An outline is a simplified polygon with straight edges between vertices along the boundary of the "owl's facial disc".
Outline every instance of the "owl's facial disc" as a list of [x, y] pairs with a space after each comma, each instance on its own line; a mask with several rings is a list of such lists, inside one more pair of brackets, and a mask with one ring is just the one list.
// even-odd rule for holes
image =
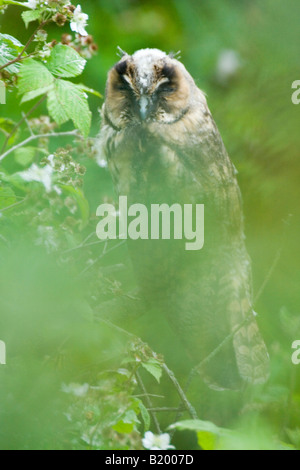
[[111, 71], [108, 82], [106, 100], [106, 110], [111, 121], [119, 128], [129, 124], [137, 125], [139, 123], [145, 125], [152, 122], [169, 123], [179, 119], [189, 95], [189, 85], [178, 62], [161, 51], [154, 49], [148, 49], [136, 52], [133, 56], [125, 55]]

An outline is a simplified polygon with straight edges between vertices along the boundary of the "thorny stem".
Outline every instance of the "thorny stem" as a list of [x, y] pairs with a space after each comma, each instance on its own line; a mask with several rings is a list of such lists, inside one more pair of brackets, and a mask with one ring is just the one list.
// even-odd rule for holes
[[190, 415], [192, 419], [196, 420], [198, 417], [196, 412], [194, 408], [189, 402], [184, 392], [176, 378], [173, 372], [168, 368], [166, 364], [163, 364], [162, 366], [164, 370], [173, 384], [177, 392], [180, 397], [183, 404], [186, 410]]
[[[181, 387], [174, 374], [167, 366], [164, 362], [162, 365], [164, 371], [169, 378], [181, 399], [182, 404], [184, 408], [190, 415], [194, 419], [198, 419], [197, 413], [193, 407], [188, 400], [185, 393]], [[119, 332], [127, 336], [132, 339], [139, 340], [139, 338], [135, 335], [114, 324], [107, 320], [100, 318], [98, 320], [110, 326]], [[149, 395], [145, 389], [144, 384], [139, 384], [147, 400], [147, 404], [150, 409], [153, 408], [152, 403], [149, 403]], [[136, 372], [137, 379], [139, 383], [138, 376], [138, 372]], [[181, 403], [177, 410], [181, 409]]]
[[152, 402], [143, 382], [137, 370], [135, 374], [135, 375], [140, 388], [145, 396], [145, 399], [147, 403], [148, 409], [149, 412], [153, 420], [154, 426], [155, 424], [156, 431], [159, 435], [161, 434], [161, 430], [160, 427], [155, 411], [151, 411], [151, 410], [153, 407]]
[[73, 136], [77, 136], [79, 135], [77, 130], [72, 131], [56, 133], [51, 133], [36, 135], [32, 135], [28, 138], [20, 143], [16, 145], [0, 156], [0, 162], [10, 154], [20, 148], [35, 140], [46, 138], [57, 137]]

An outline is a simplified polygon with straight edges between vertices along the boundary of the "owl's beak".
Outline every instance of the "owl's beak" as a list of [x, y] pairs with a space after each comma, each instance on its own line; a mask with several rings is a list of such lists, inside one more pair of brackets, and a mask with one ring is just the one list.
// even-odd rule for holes
[[150, 113], [151, 105], [151, 99], [150, 97], [146, 95], [142, 95], [139, 101], [139, 111], [141, 119], [144, 121], [147, 119]]

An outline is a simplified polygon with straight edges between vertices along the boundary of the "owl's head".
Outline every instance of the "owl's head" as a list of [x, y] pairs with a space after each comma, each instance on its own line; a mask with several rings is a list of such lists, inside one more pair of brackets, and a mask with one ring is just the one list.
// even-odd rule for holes
[[131, 56], [127, 54], [110, 70], [107, 83], [105, 107], [105, 114], [108, 121], [115, 127], [121, 129], [129, 125], [139, 125], [146, 126], [150, 123], [156, 122], [170, 124], [178, 121], [188, 112], [190, 105], [195, 84], [192, 78], [181, 63], [173, 57], [157, 49], [146, 49], [138, 51]]

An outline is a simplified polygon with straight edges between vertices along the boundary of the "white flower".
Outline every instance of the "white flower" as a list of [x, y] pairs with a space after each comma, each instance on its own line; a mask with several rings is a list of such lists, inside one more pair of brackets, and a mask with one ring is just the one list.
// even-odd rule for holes
[[50, 57], [51, 53], [51, 48], [50, 50], [49, 46], [45, 45], [42, 50], [39, 51], [39, 57], [42, 59], [46, 59]]
[[150, 431], [146, 432], [143, 440], [142, 441], [144, 447], [148, 450], [164, 450], [175, 449], [175, 447], [171, 445], [170, 444], [170, 439], [171, 441], [170, 435], [166, 433], [159, 435], [155, 435], [151, 432]]
[[27, 5], [30, 8], [34, 10], [35, 9], [36, 9], [40, 2], [39, 0], [28, 0]]
[[62, 390], [63, 392], [68, 394], [72, 394], [77, 397], [84, 397], [88, 393], [90, 386], [89, 388], [89, 384], [86, 383], [82, 385], [71, 383], [73, 384], [65, 385], [67, 384], [62, 384]]
[[32, 181], [38, 182], [44, 185], [46, 192], [48, 193], [52, 191], [52, 179], [53, 169], [50, 165], [46, 165], [46, 166], [42, 168], [37, 166], [38, 165], [34, 164], [27, 170], [22, 172], [17, 173], [24, 181], [29, 182], [34, 182]]
[[88, 34], [85, 29], [87, 25], [87, 21], [90, 17], [88, 15], [82, 12], [82, 9], [80, 5], [78, 5], [74, 12], [74, 16], [72, 21], [70, 25], [72, 31], [79, 33], [82, 36], [87, 36]]

